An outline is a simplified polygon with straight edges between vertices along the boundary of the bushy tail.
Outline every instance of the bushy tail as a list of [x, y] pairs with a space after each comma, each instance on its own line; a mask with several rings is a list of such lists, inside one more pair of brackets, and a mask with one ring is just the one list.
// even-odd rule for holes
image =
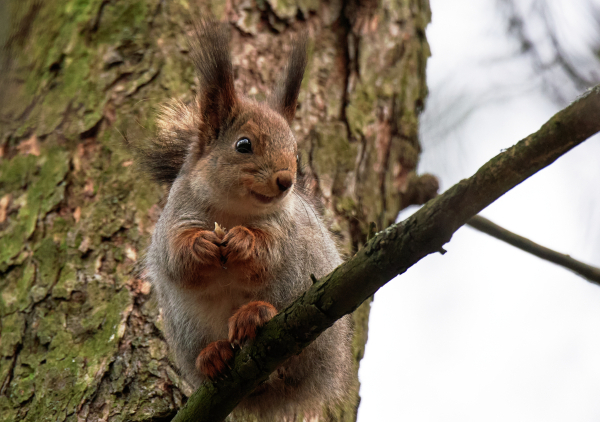
[[198, 104], [186, 105], [179, 101], [172, 101], [160, 107], [157, 123], [157, 136], [142, 142], [129, 144], [133, 152], [139, 167], [155, 181], [161, 184], [171, 185], [177, 177], [193, 144], [198, 142], [199, 131], [198, 112]]

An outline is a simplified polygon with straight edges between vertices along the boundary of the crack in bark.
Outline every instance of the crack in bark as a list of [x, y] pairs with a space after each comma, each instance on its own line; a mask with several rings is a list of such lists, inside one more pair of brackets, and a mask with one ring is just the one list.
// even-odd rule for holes
[[89, 30], [90, 35], [98, 30], [100, 22], [105, 6], [110, 3], [110, 0], [103, 0], [101, 4], [99, 5], [98, 10], [93, 19], [90, 23], [91, 23]]
[[[137, 93], [138, 92], [143, 88], [151, 83], [159, 76], [161, 69], [160, 65], [156, 71], [152, 74], [148, 80], [136, 85], [134, 90], [126, 93], [125, 97], [130, 97]], [[141, 76], [145, 75], [148, 72], [143, 72]]]
[[43, 0], [34, 0], [31, 5], [28, 11], [22, 19], [14, 25], [14, 29], [7, 38], [4, 44], [4, 49], [10, 53], [14, 44], [18, 44], [22, 46], [30, 32], [34, 21], [43, 4]]
[[7, 389], [14, 376], [14, 371], [16, 366], [16, 362], [20, 352], [23, 346], [21, 341], [20, 343], [18, 343], [14, 352], [13, 358], [6, 378], [3, 383], [1, 388], [0, 389], [0, 395], [5, 395]]
[[[351, 63], [350, 44], [349, 39], [352, 34], [350, 23], [346, 15], [347, 7], [347, 3], [344, 3], [344, 6], [340, 15], [340, 22], [342, 35], [340, 37], [340, 47], [344, 63], [344, 78], [343, 83], [344, 89], [342, 93], [342, 98], [340, 104], [339, 118], [346, 128], [348, 142], [352, 142], [353, 138], [351, 129], [348, 120], [346, 109], [350, 101], [349, 96], [351, 88], [350, 84], [352, 69]], [[357, 59], [355, 56], [355, 62]]]

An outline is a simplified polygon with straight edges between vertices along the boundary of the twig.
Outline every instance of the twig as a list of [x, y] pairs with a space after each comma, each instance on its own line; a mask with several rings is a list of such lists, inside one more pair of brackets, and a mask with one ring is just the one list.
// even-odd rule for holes
[[600, 130], [598, 114], [600, 107], [600, 86], [593, 89], [550, 119], [541, 129], [494, 158], [479, 169], [475, 175], [462, 181], [431, 201], [402, 223], [394, 224], [371, 239], [355, 256], [315, 283], [297, 300], [277, 315], [260, 330], [255, 340], [245, 346], [235, 355], [231, 371], [221, 381], [203, 383], [176, 416], [173, 422], [214, 422], [223, 420], [247, 394], [251, 392], [288, 358], [298, 353], [338, 319], [354, 310], [364, 301], [395, 276], [404, 272], [426, 255], [439, 251], [456, 230], [496, 199]]
[[600, 285], [600, 268], [594, 267], [574, 259], [568, 255], [560, 253], [538, 244], [528, 239], [503, 228], [489, 220], [478, 215], [471, 218], [466, 224], [475, 229], [507, 243], [526, 252], [530, 253], [540, 258], [564, 267], [574, 272], [594, 284]]

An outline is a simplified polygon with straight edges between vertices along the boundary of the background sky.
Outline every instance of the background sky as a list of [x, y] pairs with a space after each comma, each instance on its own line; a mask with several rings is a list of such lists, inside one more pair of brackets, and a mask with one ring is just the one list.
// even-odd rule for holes
[[[558, 266], [546, 262], [464, 226], [446, 246], [448, 253], [430, 255], [375, 294], [366, 353], [360, 371], [362, 401], [359, 411], [359, 422], [386, 421], [600, 421], [600, 288]], [[506, 36], [505, 24], [494, 0], [431, 0], [433, 19], [427, 33], [433, 54], [428, 65], [428, 81], [431, 93], [427, 111], [423, 117], [423, 154], [419, 170], [439, 176], [443, 191], [474, 172], [490, 158], [536, 130], [562, 107], [544, 94], [541, 77], [533, 71], [527, 59], [506, 60], [516, 48]], [[595, 136], [490, 205], [480, 214], [504, 227], [541, 244], [595, 266], [600, 266], [600, 139]], [[583, 50], [593, 35], [593, 21], [589, 13], [589, 0], [546, 0], [562, 36], [571, 41], [571, 51]], [[398, 219], [405, 219], [413, 210], [405, 210]], [[522, 1], [524, 9], [532, 1]], [[429, 122], [443, 122], [433, 127]]]

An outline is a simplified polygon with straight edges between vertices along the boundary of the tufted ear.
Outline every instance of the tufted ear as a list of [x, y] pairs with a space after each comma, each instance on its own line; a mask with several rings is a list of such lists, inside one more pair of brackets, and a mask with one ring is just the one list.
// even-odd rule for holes
[[226, 26], [212, 21], [201, 21], [195, 24], [195, 37], [190, 40], [191, 56], [201, 83], [199, 94], [201, 133], [209, 135], [213, 139], [217, 138], [221, 129], [230, 116], [237, 102], [237, 98], [234, 86], [234, 79], [229, 47], [229, 33]]
[[298, 97], [307, 61], [307, 49], [308, 37], [306, 32], [302, 32], [294, 42], [289, 60], [284, 72], [283, 77], [278, 84], [275, 92], [270, 102], [273, 109], [277, 110], [290, 124], [295, 115]]

